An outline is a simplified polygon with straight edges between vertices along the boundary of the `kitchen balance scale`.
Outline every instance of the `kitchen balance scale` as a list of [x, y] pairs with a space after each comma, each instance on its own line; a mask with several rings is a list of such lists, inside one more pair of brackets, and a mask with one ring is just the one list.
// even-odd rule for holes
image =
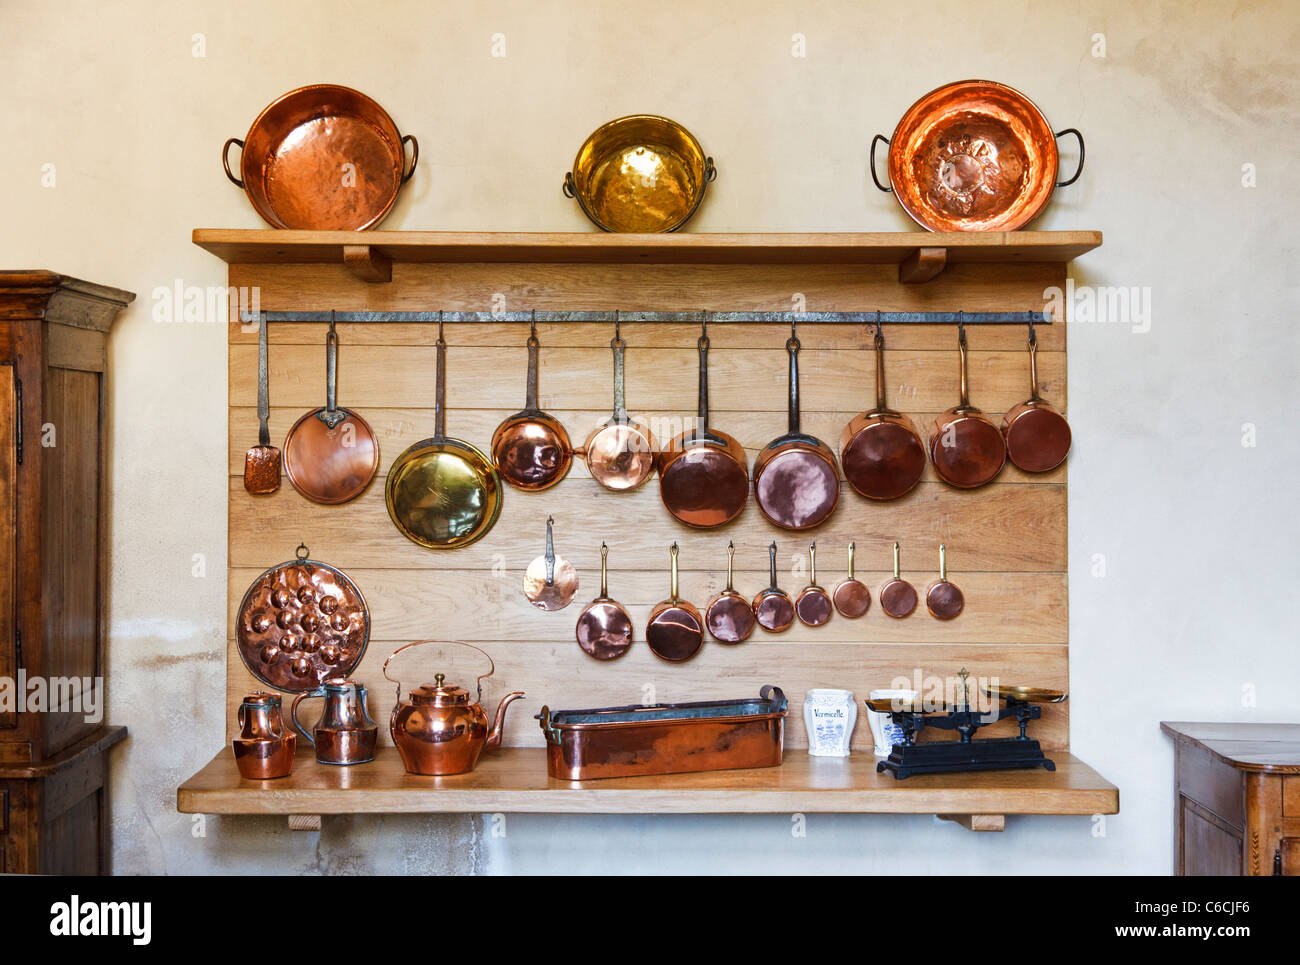
[[[969, 705], [968, 672], [964, 667], [958, 674], [962, 682], [956, 703], [951, 706], [925, 709], [923, 702], [884, 698], [865, 701], [869, 710], [888, 714], [904, 736], [901, 743], [895, 743], [889, 756], [877, 764], [877, 771], [891, 771], [898, 780], [915, 774], [1032, 768], [1041, 767], [1049, 771], [1055, 771], [1055, 763], [1045, 756], [1038, 741], [1027, 737], [1028, 722], [1042, 717], [1040, 704], [1063, 702], [1067, 696], [1064, 692], [1030, 687], [1006, 686], [981, 688], [984, 694], [1003, 706], [982, 711]], [[1019, 735], [1015, 737], [975, 739], [978, 729], [1014, 716], [1019, 724]], [[956, 740], [917, 741], [918, 733], [927, 728], [955, 731], [959, 736]]]

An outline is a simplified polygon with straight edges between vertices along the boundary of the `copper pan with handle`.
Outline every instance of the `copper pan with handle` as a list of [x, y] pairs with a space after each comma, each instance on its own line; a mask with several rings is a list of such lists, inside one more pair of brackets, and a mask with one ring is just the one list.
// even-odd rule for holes
[[643, 422], [630, 416], [625, 405], [625, 341], [622, 337], [616, 312], [615, 335], [610, 344], [613, 355], [614, 375], [614, 395], [612, 416], [588, 436], [581, 451], [592, 477], [603, 487], [615, 491], [625, 491], [638, 488], [653, 474], [657, 458], [657, 444], [648, 426]]
[[527, 342], [528, 358], [525, 408], [506, 418], [494, 431], [491, 446], [493, 464], [504, 481], [519, 489], [527, 491], [542, 491], [561, 481], [569, 471], [574, 452], [567, 431], [557, 418], [541, 410], [538, 403], [540, 342], [536, 334], [535, 316]]
[[1064, 416], [1049, 402], [1040, 396], [1036, 364], [1037, 338], [1031, 321], [1028, 344], [1031, 391], [1030, 397], [1007, 412], [1002, 420], [1001, 429], [1006, 443], [1008, 458], [1020, 469], [1027, 472], [1045, 472], [1054, 469], [1066, 460], [1072, 441], [1071, 429]]
[[845, 428], [841, 437], [841, 461], [846, 479], [856, 492], [868, 498], [881, 501], [899, 498], [913, 489], [922, 476], [926, 462], [925, 446], [911, 419], [887, 406], [884, 355], [885, 341], [878, 322], [874, 338], [876, 370], [876, 407], [856, 416]]
[[1001, 430], [984, 413], [969, 402], [967, 372], [967, 345], [965, 327], [959, 323], [960, 383], [960, 403], [939, 415], [932, 425], [929, 441], [930, 458], [936, 473], [943, 481], [956, 488], [969, 489], [980, 487], [993, 480], [1001, 471], [1006, 461], [1007, 447]]

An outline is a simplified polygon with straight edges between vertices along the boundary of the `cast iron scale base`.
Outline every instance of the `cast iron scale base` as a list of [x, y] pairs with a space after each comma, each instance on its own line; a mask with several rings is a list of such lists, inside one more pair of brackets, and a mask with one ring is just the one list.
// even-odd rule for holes
[[[1042, 718], [1038, 703], [1063, 701], [1067, 695], [1061, 692], [1022, 687], [985, 689], [985, 695], [1005, 703], [1000, 709], [983, 712], [969, 706], [967, 687], [968, 672], [964, 669], [958, 674], [962, 679], [962, 690], [958, 704], [930, 714], [915, 705], [898, 708], [889, 699], [867, 702], [870, 709], [888, 713], [903, 733], [903, 742], [894, 744], [889, 756], [877, 764], [877, 772], [891, 771], [898, 780], [917, 774], [1032, 768], [1041, 767], [1049, 771], [1055, 771], [1055, 763], [1045, 756], [1038, 741], [1027, 737], [1027, 722]], [[1018, 737], [974, 739], [978, 729], [1013, 716], [1018, 720]], [[926, 727], [956, 731], [958, 740], [917, 742], [917, 734]]]

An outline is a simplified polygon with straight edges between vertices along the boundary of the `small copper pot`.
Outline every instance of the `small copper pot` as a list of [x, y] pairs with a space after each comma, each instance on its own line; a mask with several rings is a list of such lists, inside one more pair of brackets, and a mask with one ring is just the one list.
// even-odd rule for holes
[[869, 609], [871, 602], [870, 590], [865, 584], [855, 578], [854, 569], [855, 543], [851, 541], [848, 548], [848, 565], [846, 578], [836, 585], [832, 593], [833, 602], [837, 611], [844, 617], [855, 618], [863, 616]]
[[971, 489], [987, 484], [999, 474], [1006, 460], [1007, 448], [1002, 432], [981, 410], [970, 404], [968, 397], [966, 336], [964, 327], [959, 324], [960, 379], [960, 403], [937, 417], [932, 426], [929, 441], [930, 458], [937, 475], [946, 483], [959, 489]]
[[814, 627], [821, 626], [828, 622], [834, 612], [834, 608], [830, 594], [818, 584], [816, 579], [815, 556], [816, 545], [814, 540], [809, 549], [810, 565], [810, 582], [796, 597], [794, 603], [795, 614], [803, 625]]
[[656, 656], [671, 662], [682, 662], [698, 654], [703, 642], [703, 622], [697, 608], [688, 602], [678, 599], [678, 546], [675, 541], [670, 548], [670, 597], [654, 607], [649, 618], [646, 631], [647, 643]]
[[711, 601], [706, 609], [705, 620], [711, 636], [720, 642], [731, 644], [742, 642], [751, 635], [756, 624], [756, 618], [749, 601], [734, 589], [733, 581], [734, 559], [734, 542], [729, 541], [728, 548], [727, 579], [726, 588]]
[[581, 451], [592, 477], [604, 488], [616, 491], [625, 491], [638, 488], [653, 474], [657, 458], [657, 444], [648, 426], [628, 414], [625, 403], [624, 362], [625, 342], [619, 333], [616, 320], [615, 338], [610, 341], [614, 363], [614, 399], [612, 417], [588, 436]]
[[942, 620], [951, 620], [958, 616], [964, 608], [964, 596], [960, 588], [946, 579], [946, 546], [942, 543], [939, 548], [939, 578], [928, 587], [926, 595], [927, 608], [933, 617]]
[[841, 459], [846, 480], [859, 494], [875, 500], [888, 500], [900, 497], [913, 489], [922, 476], [926, 461], [925, 447], [911, 419], [887, 406], [884, 361], [884, 340], [878, 323], [875, 335], [876, 371], [876, 407], [858, 415], [845, 428], [841, 437]]
[[777, 584], [776, 554], [777, 550], [776, 542], [772, 542], [769, 547], [770, 567], [770, 585], [755, 596], [752, 605], [758, 624], [764, 629], [770, 632], [781, 632], [787, 629], [793, 624], [795, 617], [794, 605], [787, 593], [779, 588]]
[[238, 710], [238, 720], [241, 730], [240, 736], [233, 741], [233, 753], [238, 770], [243, 778], [251, 780], [262, 780], [286, 777], [292, 772], [297, 745], [294, 733], [285, 729], [281, 711], [281, 699], [279, 695], [266, 692], [256, 692], [245, 697]]
[[577, 641], [585, 653], [598, 660], [610, 660], [623, 655], [632, 646], [634, 634], [632, 621], [626, 610], [608, 595], [607, 576], [608, 546], [602, 541], [601, 550], [601, 583], [599, 596], [585, 607], [577, 620], [575, 632]]
[[821, 524], [831, 515], [837, 505], [839, 494], [839, 469], [833, 451], [822, 441], [801, 431], [798, 364], [799, 341], [792, 326], [792, 333], [786, 344], [789, 359], [788, 398], [788, 432], [768, 444], [757, 457], [753, 473], [755, 499], [764, 517], [777, 526], [791, 530], [806, 530]]
[[1040, 397], [1036, 365], [1037, 340], [1031, 324], [1029, 342], [1031, 393], [1029, 399], [1015, 406], [1005, 414], [1001, 426], [1009, 459], [1025, 472], [1045, 472], [1054, 469], [1064, 461], [1071, 447], [1072, 437], [1070, 427], [1064, 416], [1050, 403]]
[[502, 421], [494, 432], [491, 445], [493, 464], [504, 481], [524, 491], [540, 491], [555, 485], [569, 472], [573, 451], [568, 433], [558, 419], [540, 409], [538, 403], [539, 362], [540, 342], [536, 335], [535, 320], [528, 341], [528, 362], [525, 408]]
[[[374, 759], [379, 725], [368, 714], [366, 686], [345, 677], [328, 679], [318, 690], [297, 694], [291, 706], [291, 719], [295, 728], [314, 749], [318, 763], [334, 765], [350, 765], [368, 762]], [[304, 727], [299, 718], [299, 707], [302, 701], [314, 697], [324, 698], [321, 716], [311, 728]]]
[[881, 607], [889, 616], [900, 619], [910, 616], [917, 606], [918, 596], [914, 586], [901, 578], [900, 545], [896, 541], [893, 545], [893, 577], [882, 585], [878, 593]]

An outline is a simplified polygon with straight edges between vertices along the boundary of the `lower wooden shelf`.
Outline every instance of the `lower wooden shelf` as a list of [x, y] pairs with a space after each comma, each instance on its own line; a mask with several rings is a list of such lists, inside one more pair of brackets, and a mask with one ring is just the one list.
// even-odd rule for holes
[[816, 758], [799, 749], [788, 751], [783, 766], [771, 768], [573, 782], [548, 778], [542, 748], [508, 748], [485, 754], [475, 772], [447, 777], [408, 776], [394, 748], [384, 747], [374, 762], [344, 768], [317, 764], [309, 748], [300, 754], [292, 776], [272, 781], [246, 781], [239, 776], [231, 752], [226, 749], [178, 789], [177, 808], [184, 813], [282, 815], [485, 812], [528, 813], [931, 813], [953, 818], [974, 830], [1000, 830], [1000, 821], [981, 819], [1010, 814], [1092, 815], [1118, 813], [1119, 790], [1082, 761], [1067, 753], [1053, 753], [1057, 771], [1029, 770], [914, 776], [901, 781], [875, 771], [876, 758], [860, 753], [846, 759]]

